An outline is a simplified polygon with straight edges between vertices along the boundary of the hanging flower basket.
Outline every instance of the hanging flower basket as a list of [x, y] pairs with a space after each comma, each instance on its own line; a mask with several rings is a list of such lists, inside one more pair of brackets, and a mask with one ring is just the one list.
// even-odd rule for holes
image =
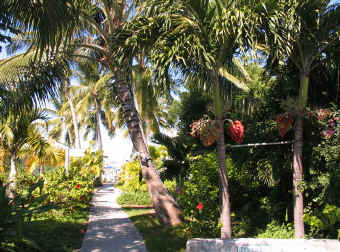
[[238, 143], [242, 143], [244, 138], [244, 127], [241, 121], [237, 120], [231, 123], [229, 127], [229, 132], [231, 137], [234, 141]]
[[277, 121], [279, 135], [282, 137], [291, 129], [293, 125], [293, 121], [289, 115], [285, 113], [283, 114], [279, 114], [276, 119], [276, 123]]
[[209, 146], [213, 144], [217, 139], [217, 133], [215, 125], [213, 120], [211, 120], [206, 117], [194, 122], [190, 125], [191, 127], [191, 136], [199, 136], [204, 146]]

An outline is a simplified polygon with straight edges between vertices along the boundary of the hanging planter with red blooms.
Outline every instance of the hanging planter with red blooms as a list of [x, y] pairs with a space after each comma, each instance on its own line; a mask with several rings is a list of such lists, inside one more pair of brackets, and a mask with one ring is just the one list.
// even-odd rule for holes
[[229, 127], [229, 132], [231, 137], [234, 141], [238, 143], [242, 143], [244, 138], [244, 127], [240, 120], [236, 120], [231, 123]]
[[190, 126], [191, 127], [191, 131], [190, 135], [193, 136], [199, 136], [204, 146], [209, 146], [213, 144], [217, 139], [217, 134], [215, 125], [215, 121], [211, 120], [206, 116], [201, 119], [192, 123]]
[[282, 137], [291, 129], [293, 125], [293, 121], [289, 115], [285, 113], [281, 114], [279, 114], [276, 119], [276, 120], [278, 127], [279, 135]]

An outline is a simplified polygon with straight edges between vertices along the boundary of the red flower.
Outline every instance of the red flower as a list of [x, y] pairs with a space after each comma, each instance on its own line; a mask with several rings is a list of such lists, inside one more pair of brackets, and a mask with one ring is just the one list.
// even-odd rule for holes
[[237, 120], [233, 122], [232, 122], [230, 126], [229, 125], [229, 130], [231, 138], [235, 141], [235, 142], [240, 143], [243, 141], [244, 137], [244, 127], [241, 121]]
[[202, 202], [198, 203], [199, 204], [195, 207], [201, 212], [202, 211], [204, 204]]
[[180, 186], [178, 189], [178, 194], [181, 195], [182, 195], [183, 191], [182, 193], [182, 188]]
[[81, 189], [79, 188], [81, 187], [79, 183], [76, 187], [77, 189]]

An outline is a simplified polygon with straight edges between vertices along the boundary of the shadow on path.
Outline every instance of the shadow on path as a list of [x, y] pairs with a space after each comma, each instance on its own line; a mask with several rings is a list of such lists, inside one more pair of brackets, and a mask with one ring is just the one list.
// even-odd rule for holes
[[147, 252], [147, 251], [142, 238], [140, 234], [134, 225], [117, 203], [116, 200], [120, 193], [119, 191], [114, 189], [112, 184], [104, 184], [94, 195], [92, 201], [92, 205], [90, 213], [88, 228], [83, 241], [81, 252]]

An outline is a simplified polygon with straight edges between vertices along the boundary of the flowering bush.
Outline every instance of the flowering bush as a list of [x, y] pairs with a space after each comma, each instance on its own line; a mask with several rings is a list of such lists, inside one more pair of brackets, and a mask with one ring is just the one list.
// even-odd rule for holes
[[339, 133], [340, 131], [340, 112], [338, 111], [334, 111], [336, 112], [330, 112], [323, 118], [321, 119], [324, 119], [319, 121], [323, 122], [326, 126], [328, 128], [324, 130], [323, 133], [324, 138], [328, 139], [332, 137], [336, 132]]
[[305, 218], [306, 228], [309, 232], [308, 236], [315, 238], [340, 238], [338, 232], [340, 232], [339, 226], [340, 220], [340, 211], [339, 207], [340, 201], [339, 197], [340, 185], [340, 176], [339, 172], [340, 162], [340, 111], [335, 105], [333, 108], [317, 110], [315, 115], [317, 129], [319, 134], [317, 143], [312, 148], [312, 162], [311, 167], [314, 167], [310, 171], [311, 176], [310, 180], [306, 183], [306, 198], [308, 203], [305, 208]]
[[215, 154], [207, 154], [209, 155], [192, 157], [189, 170], [189, 177], [184, 183], [181, 194], [178, 195], [178, 201], [183, 211], [184, 216], [186, 220], [186, 230], [194, 237], [218, 237], [220, 232], [219, 227], [219, 198], [218, 175], [218, 166], [217, 159]]
[[43, 190], [48, 196], [47, 201], [51, 203], [60, 203], [62, 208], [63, 208], [67, 211], [71, 211], [80, 204], [86, 203], [91, 200], [92, 192], [95, 184], [96, 174], [90, 169], [81, 169], [78, 167], [79, 159], [77, 162], [70, 165], [68, 175], [65, 174], [65, 170], [63, 167], [54, 170], [50, 172], [45, 175], [45, 182]]

